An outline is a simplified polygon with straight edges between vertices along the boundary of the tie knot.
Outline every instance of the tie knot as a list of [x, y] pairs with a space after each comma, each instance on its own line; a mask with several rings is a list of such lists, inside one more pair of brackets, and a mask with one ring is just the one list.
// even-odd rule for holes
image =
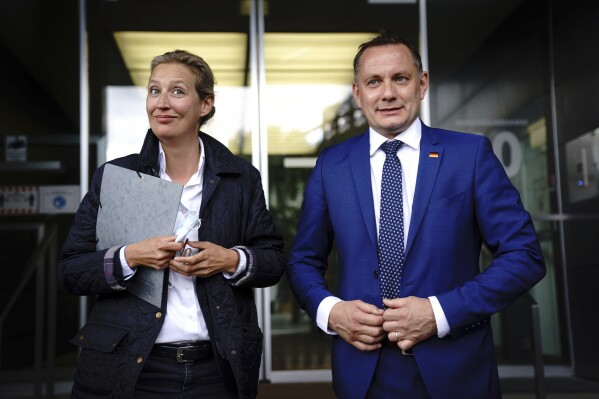
[[403, 142], [399, 140], [392, 140], [386, 142], [381, 145], [381, 149], [385, 152], [386, 155], [395, 155], [400, 148], [404, 145], [404, 142]]

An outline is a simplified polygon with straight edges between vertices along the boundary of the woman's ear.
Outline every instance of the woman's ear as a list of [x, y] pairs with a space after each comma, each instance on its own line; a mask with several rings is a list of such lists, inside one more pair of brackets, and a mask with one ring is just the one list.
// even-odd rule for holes
[[214, 104], [214, 95], [211, 94], [206, 96], [202, 101], [201, 99], [201, 106], [200, 104], [201, 110], [201, 117], [205, 116], [211, 112], [213, 108]]

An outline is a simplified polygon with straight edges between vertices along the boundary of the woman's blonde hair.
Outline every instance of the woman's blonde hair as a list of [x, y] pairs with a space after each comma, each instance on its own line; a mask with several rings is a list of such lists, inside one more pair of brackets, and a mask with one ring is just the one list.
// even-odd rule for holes
[[[214, 91], [215, 79], [212, 70], [203, 58], [184, 50], [174, 50], [155, 57], [151, 63], [151, 74], [157, 65], [163, 64], [174, 63], [187, 66], [196, 79], [196, 83], [195, 88], [201, 100], [204, 100], [209, 97], [214, 97]], [[210, 112], [200, 118], [200, 127], [213, 117], [216, 108], [213, 106]]]

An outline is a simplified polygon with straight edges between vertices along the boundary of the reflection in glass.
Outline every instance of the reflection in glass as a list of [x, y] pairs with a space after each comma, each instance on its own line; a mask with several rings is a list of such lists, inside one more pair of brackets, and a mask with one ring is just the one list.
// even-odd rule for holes
[[[551, 120], [547, 97], [546, 38], [538, 33], [546, 30], [546, 21], [543, 17], [544, 10], [537, 2], [525, 1], [516, 3], [498, 2], [496, 6], [504, 8], [503, 13], [486, 14], [476, 10], [477, 1], [464, 2], [465, 9], [460, 11], [442, 3], [431, 3], [429, 25], [431, 88], [431, 112], [433, 126], [484, 135], [490, 139], [495, 153], [503, 165], [508, 176], [519, 192], [524, 205], [531, 215], [540, 241], [547, 268], [546, 277], [530, 292], [539, 305], [543, 350], [546, 363], [563, 364], [568, 358], [564, 317], [559, 299], [561, 294], [560, 238], [554, 216], [558, 212], [555, 199], [555, 173], [553, 167], [553, 147], [547, 121]], [[529, 325], [530, 315], [517, 303], [492, 318], [498, 363], [503, 366], [532, 363], [532, 341]], [[478, 27], [480, 34], [473, 34], [471, 25], [464, 32], [448, 29], [456, 24], [451, 20], [461, 17], [461, 11], [478, 13], [477, 18], [486, 22]], [[481, 257], [481, 267], [488, 265], [492, 258], [485, 249]], [[441, 48], [442, 38], [461, 45]]]
[[[358, 46], [373, 34], [283, 34], [265, 33], [266, 78], [267, 84], [265, 109], [268, 127], [269, 170], [270, 186], [270, 208], [278, 227], [284, 235], [287, 252], [293, 243], [296, 225], [302, 204], [304, 190], [317, 156], [322, 148], [365, 130], [365, 120], [353, 101], [351, 86], [353, 79], [352, 61]], [[271, 289], [272, 365], [272, 371], [330, 369], [330, 337], [320, 331], [299, 307], [290, 290], [288, 283], [285, 278], [279, 285]], [[329, 257], [329, 269], [326, 276], [330, 289], [335, 293], [336, 269], [336, 252]]]

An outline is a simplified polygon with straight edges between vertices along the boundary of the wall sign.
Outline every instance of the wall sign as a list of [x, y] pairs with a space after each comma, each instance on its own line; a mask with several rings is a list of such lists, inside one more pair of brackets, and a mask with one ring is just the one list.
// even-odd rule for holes
[[23, 135], [6, 135], [5, 138], [5, 159], [7, 162], [18, 161], [27, 161], [27, 137]]
[[0, 215], [24, 215], [37, 213], [38, 205], [38, 197], [37, 188], [33, 186], [0, 186]]
[[79, 193], [80, 187], [76, 185], [52, 185], [50, 186], [40, 186], [39, 190], [40, 198], [40, 213], [47, 214], [70, 213], [76, 213], [80, 202], [80, 197]]
[[523, 154], [520, 142], [517, 136], [513, 133], [509, 131], [501, 131], [495, 135], [492, 141], [492, 144], [494, 152], [498, 157], [504, 168], [508, 177], [512, 178], [516, 176], [520, 170], [523, 160]]

